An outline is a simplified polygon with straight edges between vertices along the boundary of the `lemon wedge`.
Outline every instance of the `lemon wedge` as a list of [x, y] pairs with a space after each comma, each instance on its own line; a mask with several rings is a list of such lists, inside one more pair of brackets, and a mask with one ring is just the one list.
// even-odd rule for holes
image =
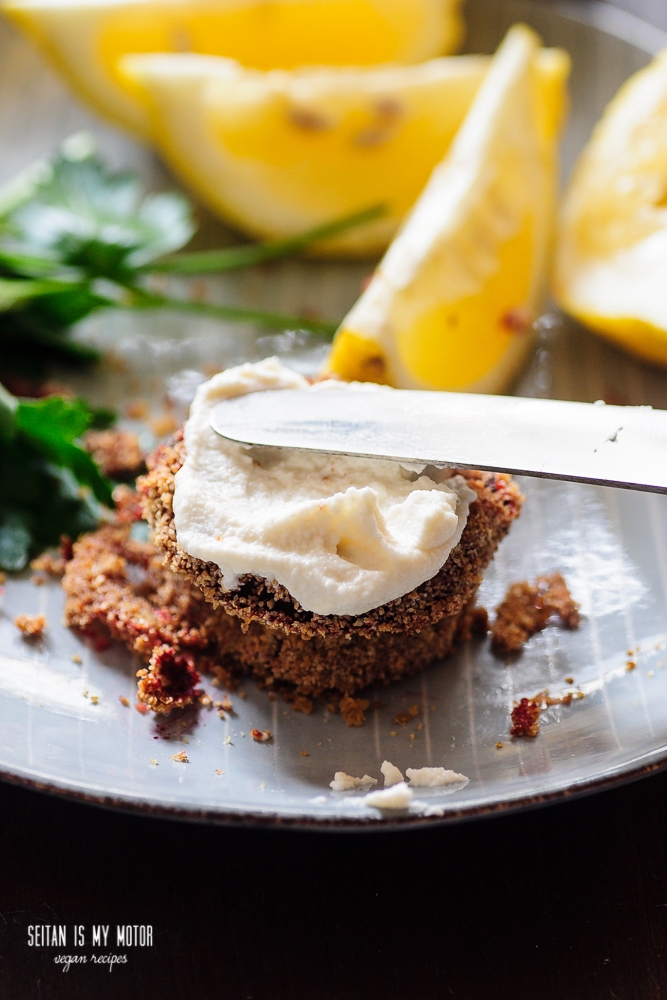
[[176, 174], [216, 212], [253, 236], [264, 238], [287, 237], [374, 204], [384, 203], [387, 213], [379, 220], [354, 229], [319, 248], [337, 254], [379, 253], [385, 249], [399, 223], [419, 195], [436, 163], [442, 158], [481, 85], [490, 60], [480, 56], [445, 57], [414, 66], [309, 69], [263, 73], [222, 58], [189, 54], [185, 55], [131, 55], [121, 60], [121, 69], [134, 84], [145, 89], [154, 114], [153, 135], [162, 154]]
[[649, 65], [628, 80], [607, 107], [579, 161], [565, 195], [560, 222], [554, 286], [555, 295], [562, 308], [588, 326], [644, 358], [667, 366], [667, 48]]
[[145, 134], [150, 119], [138, 96], [117, 72], [117, 62], [124, 54], [152, 52], [190, 52], [231, 57], [250, 67], [265, 70], [277, 68], [290, 69], [305, 65], [370, 65], [388, 62], [413, 63], [455, 50], [464, 31], [459, 0], [5, 0], [3, 11], [31, 38], [76, 91], [98, 111], [134, 131]]
[[419, 200], [376, 271], [370, 283], [339, 329], [328, 360], [328, 370], [346, 379], [381, 382], [404, 388], [499, 392], [508, 386], [531, 344], [530, 325], [541, 294], [552, 224], [557, 158], [557, 139], [564, 110], [568, 57], [561, 50], [539, 50], [539, 38], [524, 25], [513, 26], [500, 47], [469, 112], [445, 159], [437, 166]]

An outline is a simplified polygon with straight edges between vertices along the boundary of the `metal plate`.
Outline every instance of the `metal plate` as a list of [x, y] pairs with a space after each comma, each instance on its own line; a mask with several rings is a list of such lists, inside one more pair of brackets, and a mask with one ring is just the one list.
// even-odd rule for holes
[[[636, 777], [667, 762], [667, 500], [660, 496], [533, 480], [524, 482], [527, 506], [484, 580], [480, 601], [493, 608], [511, 581], [561, 569], [582, 606], [584, 620], [577, 633], [548, 628], [511, 665], [494, 659], [485, 643], [468, 643], [456, 656], [407, 682], [370, 694], [382, 701], [362, 728], [350, 729], [320, 706], [308, 717], [246, 684], [246, 699], [234, 698], [237, 714], [225, 722], [205, 709], [162, 722], [122, 706], [120, 695], [133, 702], [136, 662], [119, 646], [98, 655], [60, 625], [63, 596], [58, 585], [35, 587], [27, 575], [6, 585], [0, 621], [0, 774], [7, 779], [116, 807], [222, 822], [265, 822], [328, 827], [374, 828], [411, 823], [436, 823], [550, 800]], [[89, 321], [82, 334], [109, 348], [110, 359], [95, 379], [75, 384], [98, 402], [121, 406], [127, 399], [149, 399], [155, 416], [169, 415], [181, 420], [194, 387], [208, 372], [233, 361], [278, 353], [303, 370], [313, 367], [326, 348], [314, 339], [293, 335], [262, 337], [245, 327], [175, 317], [118, 316]], [[573, 55], [572, 116], [563, 154], [567, 170], [608, 98], [667, 38], [636, 19], [601, 4], [539, 6], [512, 0], [468, 0], [469, 49], [491, 51], [509, 24], [520, 19], [535, 25], [547, 43], [564, 45]], [[90, 128], [113, 163], [138, 167], [152, 185], [169, 182], [150, 153], [94, 119], [73, 102], [31, 51], [4, 24], [0, 29], [0, 182], [80, 127]], [[535, 356], [517, 391], [524, 395], [667, 406], [666, 374], [639, 363], [555, 316], [544, 320]], [[291, 262], [200, 284], [199, 294], [292, 312], [310, 308], [336, 318], [353, 302], [370, 265]], [[361, 806], [358, 795], [329, 792], [334, 770], [377, 776], [385, 757], [401, 768], [444, 765], [469, 776], [467, 786], [419, 791], [410, 812], [384, 815]], [[552, 693], [565, 692], [569, 675], [585, 693], [583, 701], [546, 711], [537, 740], [508, 740], [509, 713], [514, 699], [549, 687]], [[43, 643], [28, 646], [11, 623], [17, 612], [46, 612], [51, 627]], [[413, 726], [395, 726], [393, 716], [416, 703], [421, 711]], [[202, 241], [219, 242], [225, 231], [205, 218]], [[255, 726], [273, 731], [271, 744], [255, 744], [247, 734]], [[189, 764], [169, 759], [186, 748]], [[636, 669], [626, 670], [629, 649]]]

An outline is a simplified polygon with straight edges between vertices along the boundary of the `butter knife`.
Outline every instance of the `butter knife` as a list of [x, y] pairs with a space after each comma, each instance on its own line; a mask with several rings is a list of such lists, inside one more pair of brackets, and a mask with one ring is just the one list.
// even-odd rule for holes
[[411, 465], [469, 468], [663, 493], [667, 493], [667, 411], [641, 406], [621, 406], [518, 397], [406, 390], [370, 391], [353, 385], [342, 390], [273, 390], [252, 393], [221, 402], [212, 410], [211, 425], [219, 435], [241, 444], [305, 450], [389, 460]]

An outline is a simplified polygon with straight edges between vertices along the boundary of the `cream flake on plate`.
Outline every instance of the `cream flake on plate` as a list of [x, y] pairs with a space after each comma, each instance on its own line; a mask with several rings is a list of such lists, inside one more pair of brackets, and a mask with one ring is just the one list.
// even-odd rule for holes
[[361, 778], [354, 777], [341, 771], [335, 773], [334, 779], [330, 783], [330, 788], [334, 791], [347, 791], [361, 789], [365, 789], [377, 784], [377, 780], [366, 774]]
[[437, 787], [464, 782], [470, 780], [464, 775], [442, 767], [423, 767], [418, 769], [410, 768], [406, 768], [406, 774], [409, 780], [410, 785], [414, 787]]
[[381, 772], [384, 777], [384, 784], [385, 788], [391, 787], [404, 781], [404, 777], [400, 770], [386, 759], [381, 766]]
[[[289, 389], [340, 393], [343, 410], [348, 384], [332, 380], [312, 384], [273, 358], [223, 371], [198, 388], [185, 429], [185, 461], [175, 478], [174, 517], [178, 543], [189, 555], [220, 566], [224, 588], [235, 589], [247, 573], [283, 585], [304, 610], [324, 615], [359, 615], [398, 598], [435, 576], [459, 541], [467, 519], [469, 506], [476, 496], [460, 475], [437, 482], [425, 474], [407, 474], [397, 462], [283, 449], [249, 448], [222, 438], [210, 426], [211, 411], [220, 401], [255, 391]], [[363, 383], [369, 393], [394, 392], [387, 387]]]
[[363, 797], [362, 804], [366, 806], [382, 809], [393, 810], [405, 809], [410, 805], [414, 794], [405, 782], [400, 782], [388, 788], [371, 792]]

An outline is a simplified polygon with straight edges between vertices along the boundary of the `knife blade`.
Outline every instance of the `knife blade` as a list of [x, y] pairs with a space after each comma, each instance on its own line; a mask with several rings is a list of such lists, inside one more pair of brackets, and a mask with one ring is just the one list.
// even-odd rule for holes
[[622, 406], [519, 397], [407, 390], [370, 392], [362, 387], [346, 386], [344, 390], [269, 390], [244, 395], [216, 404], [211, 415], [211, 426], [221, 436], [245, 445], [297, 449], [395, 461], [400, 463], [477, 469], [663, 493], [667, 493], [667, 411], [644, 406]]

